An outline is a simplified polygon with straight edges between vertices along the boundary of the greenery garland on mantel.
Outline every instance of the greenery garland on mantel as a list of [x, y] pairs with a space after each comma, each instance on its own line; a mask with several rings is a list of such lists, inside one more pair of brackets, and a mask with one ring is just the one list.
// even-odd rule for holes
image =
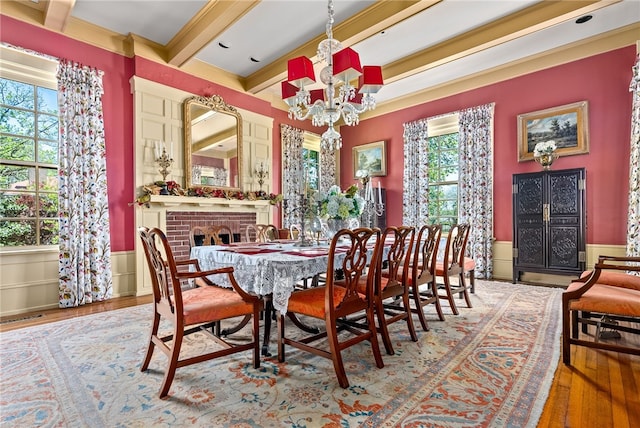
[[283, 201], [283, 197], [281, 194], [267, 193], [264, 191], [247, 191], [249, 192], [227, 190], [207, 187], [200, 187], [184, 189], [175, 181], [157, 181], [151, 184], [143, 186], [143, 193], [130, 205], [134, 205], [150, 207], [151, 199], [151, 195], [181, 196], [211, 198], [218, 198], [230, 200], [246, 200], [251, 201], [264, 200], [268, 201], [272, 205], [276, 205]]

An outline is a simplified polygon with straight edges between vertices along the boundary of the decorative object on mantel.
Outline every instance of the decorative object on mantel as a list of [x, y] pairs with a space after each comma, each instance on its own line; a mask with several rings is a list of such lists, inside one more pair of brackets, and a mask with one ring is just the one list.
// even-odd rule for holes
[[254, 170], [254, 175], [258, 178], [259, 190], [262, 191], [262, 187], [265, 181], [265, 180], [269, 175], [268, 166], [266, 169], [263, 162], [260, 162], [260, 166]]
[[552, 165], [555, 160], [559, 157], [556, 151], [557, 147], [555, 141], [551, 140], [549, 141], [537, 143], [534, 149], [534, 158], [536, 162], [540, 164], [543, 168], [543, 170], [550, 170]]
[[[333, 38], [334, 9], [333, 0], [328, 0], [328, 21], [326, 27], [327, 38], [319, 43], [317, 50], [317, 60], [327, 64], [320, 73], [320, 80], [326, 87], [322, 89], [306, 90], [305, 85], [315, 84], [315, 75], [312, 61], [306, 55], [288, 60], [288, 79], [282, 83], [282, 97], [289, 107], [289, 117], [298, 120], [305, 120], [310, 117], [314, 126], [328, 125], [328, 129], [321, 135], [321, 147], [331, 150], [339, 150], [343, 144], [340, 133], [335, 130], [334, 125], [342, 118], [347, 125], [352, 126], [359, 123], [359, 114], [376, 108], [374, 95], [383, 85], [382, 71], [380, 66], [361, 66], [358, 53], [348, 47], [343, 49], [342, 44]], [[356, 89], [350, 82], [357, 78], [359, 87]]]
[[[205, 187], [201, 187], [182, 189], [180, 185], [174, 181], [157, 181], [151, 184], [143, 186], [143, 194], [136, 198], [135, 202], [128, 205], [143, 205], [149, 208], [151, 195], [158, 195], [165, 194], [173, 196], [182, 196], [212, 198], [222, 198], [230, 200], [268, 200], [271, 205], [276, 205], [282, 202], [283, 198], [282, 194], [267, 193], [263, 191], [247, 192], [219, 189]], [[163, 193], [163, 189], [167, 189], [167, 193]]]
[[156, 161], [160, 167], [159, 171], [162, 176], [162, 181], [166, 183], [166, 178], [171, 171], [169, 168], [174, 161], [172, 157], [173, 153], [173, 143], [171, 143], [171, 155], [167, 154], [166, 150], [166, 146], [164, 142], [154, 141], [154, 149], [155, 153]]

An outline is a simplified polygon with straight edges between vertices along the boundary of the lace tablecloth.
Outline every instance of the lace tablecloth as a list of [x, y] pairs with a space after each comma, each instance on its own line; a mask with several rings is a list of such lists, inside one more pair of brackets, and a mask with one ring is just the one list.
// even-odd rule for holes
[[[219, 246], [201, 246], [192, 248], [190, 255], [192, 259], [197, 259], [202, 270], [210, 270], [230, 266], [234, 267], [234, 275], [238, 283], [245, 291], [264, 296], [271, 294], [274, 309], [284, 313], [287, 309], [288, 300], [297, 282], [320, 273], [326, 273], [328, 261], [328, 246], [297, 248], [290, 244], [275, 244], [273, 245], [262, 245], [255, 248]], [[209, 278], [218, 285], [231, 287], [226, 275], [213, 275]], [[341, 262], [343, 255], [338, 253], [336, 263]], [[294, 253], [300, 251], [300, 255]]]

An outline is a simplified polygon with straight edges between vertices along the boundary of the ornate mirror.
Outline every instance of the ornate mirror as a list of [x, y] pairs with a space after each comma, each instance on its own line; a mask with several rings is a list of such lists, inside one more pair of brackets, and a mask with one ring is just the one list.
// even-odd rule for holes
[[184, 121], [185, 173], [186, 187], [212, 187], [233, 190], [240, 190], [242, 167], [242, 117], [236, 108], [225, 103], [219, 95], [208, 97], [193, 96], [184, 101]]

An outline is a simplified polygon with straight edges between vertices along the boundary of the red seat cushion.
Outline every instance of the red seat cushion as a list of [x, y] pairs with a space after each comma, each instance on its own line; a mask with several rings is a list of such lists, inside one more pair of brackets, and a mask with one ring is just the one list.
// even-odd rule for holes
[[[288, 311], [313, 317], [321, 319], [325, 319], [325, 297], [326, 287], [322, 286], [323, 287], [314, 287], [294, 292], [289, 299], [288, 304]], [[334, 295], [334, 302], [337, 307], [344, 297], [346, 293], [346, 289], [342, 287], [334, 285], [333, 289]]]
[[[640, 291], [640, 276], [631, 275], [621, 272], [606, 271], [602, 271], [599, 276], [597, 282], [599, 283], [606, 284], [619, 287], [627, 288]], [[585, 271], [579, 278], [587, 280], [586, 279], [590, 276], [592, 271]]]
[[464, 257], [464, 261], [463, 266], [464, 271], [467, 272], [473, 270], [475, 270], [475, 262], [472, 258]]
[[185, 325], [190, 325], [224, 319], [253, 313], [253, 305], [244, 301], [241, 296], [232, 289], [211, 286], [207, 286], [184, 290], [182, 293], [184, 318]]
[[[632, 316], [636, 317], [640, 316], [640, 290], [602, 284], [596, 283], [578, 299], [571, 301], [569, 305], [571, 310], [576, 310], [609, 314]], [[574, 291], [585, 284], [582, 282], [573, 282], [568, 286], [567, 291]]]

